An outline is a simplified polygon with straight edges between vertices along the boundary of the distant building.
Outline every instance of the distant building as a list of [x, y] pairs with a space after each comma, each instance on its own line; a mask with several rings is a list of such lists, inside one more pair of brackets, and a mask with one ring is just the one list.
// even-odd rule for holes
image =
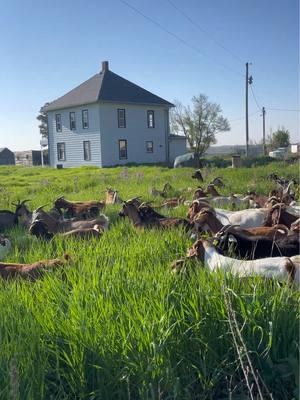
[[5, 148], [0, 148], [0, 165], [15, 165], [15, 158], [14, 153], [10, 150], [8, 148], [4, 147]]
[[300, 152], [300, 144], [298, 143], [294, 144], [291, 144], [290, 149], [291, 153], [295, 154], [299, 154]]
[[[41, 165], [41, 151], [39, 150], [29, 150], [27, 151], [17, 151], [13, 154], [15, 154], [15, 164], [17, 165], [30, 166], [36, 166]], [[46, 164], [45, 160], [45, 156], [44, 159], [44, 163]]]

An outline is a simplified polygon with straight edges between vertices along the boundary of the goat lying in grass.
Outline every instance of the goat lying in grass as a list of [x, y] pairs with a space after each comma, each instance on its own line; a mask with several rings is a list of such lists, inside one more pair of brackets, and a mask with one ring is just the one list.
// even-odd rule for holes
[[[59, 235], [63, 238], [67, 238], [88, 239], [95, 237], [100, 238], [105, 230], [99, 225], [94, 225], [93, 227], [85, 228], [80, 228], [71, 230]], [[48, 230], [46, 225], [40, 220], [36, 220], [30, 227], [30, 233], [34, 235], [39, 238], [46, 240], [50, 240], [56, 235]]]
[[174, 272], [180, 272], [185, 265], [187, 260], [198, 260], [204, 267], [208, 267], [210, 271], [221, 270], [231, 273], [240, 277], [244, 277], [257, 275], [268, 278], [275, 278], [282, 281], [295, 282], [299, 287], [300, 279], [299, 271], [300, 257], [298, 256], [289, 258], [287, 257], [278, 257], [266, 258], [258, 260], [251, 260], [247, 261], [234, 259], [220, 255], [211, 242], [206, 240], [200, 239], [188, 250], [186, 258], [180, 259], [172, 263], [171, 267]]
[[158, 213], [149, 206], [144, 204], [137, 206], [135, 199], [131, 199], [123, 203], [123, 206], [119, 213], [119, 216], [123, 217], [127, 216], [136, 228], [162, 228], [166, 229], [175, 227], [182, 226], [187, 230], [191, 229], [192, 225], [186, 220], [182, 218], [171, 218], [165, 217]]
[[[193, 219], [194, 225], [194, 231], [198, 233], [205, 231], [215, 235], [227, 226], [223, 225], [217, 218], [215, 210], [211, 208], [202, 208], [200, 212], [195, 215]], [[239, 227], [241, 226], [230, 225], [226, 225], [228, 226], [232, 226], [236, 231], [251, 235], [258, 235], [274, 239], [284, 236], [288, 235], [289, 229], [284, 225], [279, 224], [271, 227], [264, 227], [244, 228]]]
[[[281, 213], [281, 219], [276, 217], [273, 213], [275, 208], [280, 205], [276, 204], [273, 209], [265, 208], [253, 209], [249, 209], [238, 211], [230, 211], [216, 208], [215, 210], [218, 220], [224, 225], [238, 225], [244, 228], [258, 227], [263, 226], [271, 226], [277, 224], [281, 224], [285, 225], [289, 228], [292, 222], [294, 222], [298, 217], [293, 215], [286, 211], [285, 213]], [[213, 208], [205, 199], [198, 200], [193, 201], [188, 211], [188, 218], [192, 221], [196, 214], [204, 208]], [[288, 210], [291, 208], [289, 206]]]
[[101, 201], [94, 200], [88, 201], [71, 201], [67, 200], [62, 196], [55, 200], [54, 205], [58, 210], [63, 209], [65, 210], [69, 217], [92, 218], [97, 216], [101, 210], [105, 207], [105, 203]]
[[78, 220], [74, 221], [68, 220], [59, 220], [53, 217], [48, 213], [44, 211], [42, 207], [33, 212], [33, 221], [30, 226], [29, 231], [32, 234], [36, 235], [37, 237], [41, 236], [47, 238], [44, 233], [47, 232], [50, 234], [63, 233], [69, 232], [75, 230], [92, 229], [96, 226], [98, 226], [100, 230], [108, 230], [109, 221], [107, 217], [103, 215], [99, 215], [98, 218], [91, 220]]
[[253, 235], [245, 230], [230, 225], [222, 228], [215, 237], [219, 242], [218, 247], [224, 254], [234, 254], [237, 258], [258, 259], [268, 257], [272, 257], [285, 256], [290, 257], [299, 255], [300, 249], [299, 235], [296, 233], [279, 237], [275, 239], [259, 235]]
[[4, 258], [9, 252], [11, 248], [11, 243], [9, 239], [1, 235], [0, 236], [0, 260]]
[[299, 220], [299, 212], [297, 209], [293, 209], [293, 207], [288, 207], [284, 204], [282, 203], [278, 203], [280, 204], [275, 204], [272, 208], [267, 211], [265, 219], [263, 223], [264, 226], [270, 226], [278, 224], [283, 224], [290, 228], [293, 223], [297, 221], [298, 218]]
[[32, 279], [30, 280], [34, 280], [39, 277], [40, 277], [43, 272], [48, 269], [51, 269], [65, 265], [71, 262], [71, 259], [69, 255], [65, 254], [63, 258], [52, 259], [39, 261], [29, 264], [9, 263], [0, 263], [0, 277], [5, 279], [18, 277]]

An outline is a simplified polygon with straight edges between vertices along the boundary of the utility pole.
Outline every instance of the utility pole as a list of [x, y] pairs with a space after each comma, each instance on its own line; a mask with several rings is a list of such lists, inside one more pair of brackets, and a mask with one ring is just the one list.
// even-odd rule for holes
[[249, 77], [249, 65], [252, 65], [247, 62], [246, 65], [246, 119], [245, 117], [246, 123], [246, 155], [248, 158], [249, 152], [249, 127], [248, 110], [248, 85], [251, 84], [252, 84], [253, 80], [252, 76]]
[[263, 152], [265, 156], [266, 154], [266, 148], [265, 133], [265, 113], [266, 115], [265, 107], [262, 107], [263, 124]]

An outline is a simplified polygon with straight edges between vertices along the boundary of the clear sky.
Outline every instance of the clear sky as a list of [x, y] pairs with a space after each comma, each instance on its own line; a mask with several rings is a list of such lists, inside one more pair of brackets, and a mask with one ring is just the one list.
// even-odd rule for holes
[[[224, 116], [231, 122], [231, 131], [218, 135], [218, 144], [243, 144], [245, 135], [245, 86], [244, 77], [246, 60], [251, 62], [250, 71], [253, 76], [253, 87], [259, 106], [266, 106], [266, 134], [282, 125], [290, 130], [292, 141], [299, 141], [299, 112], [272, 111], [268, 108], [299, 109], [299, 9], [298, 0], [128, 0], [126, 2], [148, 17], [147, 19], [120, 0], [97, 1], [61, 0], [44, 1], [30, 0], [11, 0], [1, 3], [0, 24], [0, 69], [0, 147], [6, 146], [14, 150], [38, 148], [40, 139], [36, 117], [40, 108], [45, 102], [54, 100], [99, 71], [102, 60], [109, 60], [111, 70], [129, 80], [170, 101], [177, 99], [185, 104], [189, 103], [193, 95], [203, 93], [222, 106]], [[250, 91], [249, 95], [250, 139], [258, 141], [262, 135], [262, 119]]]

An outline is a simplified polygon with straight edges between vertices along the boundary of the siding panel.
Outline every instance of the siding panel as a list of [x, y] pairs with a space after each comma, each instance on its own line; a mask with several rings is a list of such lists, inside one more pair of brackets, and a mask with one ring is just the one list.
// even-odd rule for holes
[[[68, 109], [48, 112], [49, 128], [49, 141], [50, 165], [55, 167], [57, 164], [61, 164], [65, 167], [76, 167], [84, 165], [102, 166], [101, 159], [101, 151], [99, 121], [99, 104], [94, 104], [90, 105], [85, 105]], [[65, 161], [58, 161], [57, 156], [57, 144], [62, 142], [65, 143], [66, 159]], [[91, 145], [91, 161], [84, 161], [83, 141], [90, 141]], [[89, 117], [89, 129], [82, 129], [82, 110], [87, 108]], [[61, 114], [62, 124], [62, 132], [56, 132], [55, 114]], [[70, 122], [69, 113], [71, 112], [75, 112], [76, 122], [76, 130], [70, 130]]]
[[[167, 132], [166, 125], [166, 108], [157, 106], [113, 104], [114, 103], [100, 103], [100, 124], [102, 157], [102, 165], [107, 166], [120, 165], [128, 163], [162, 163], [166, 162], [166, 136]], [[119, 153], [118, 142], [121, 138], [127, 140], [127, 154], [128, 158], [125, 160], [119, 160]], [[118, 108], [125, 108], [126, 118], [126, 128], [118, 128], [118, 123], [117, 112]], [[148, 128], [147, 123], [147, 110], [154, 110], [155, 114], [155, 128]], [[153, 153], [146, 153], [146, 141], [153, 141]]]

